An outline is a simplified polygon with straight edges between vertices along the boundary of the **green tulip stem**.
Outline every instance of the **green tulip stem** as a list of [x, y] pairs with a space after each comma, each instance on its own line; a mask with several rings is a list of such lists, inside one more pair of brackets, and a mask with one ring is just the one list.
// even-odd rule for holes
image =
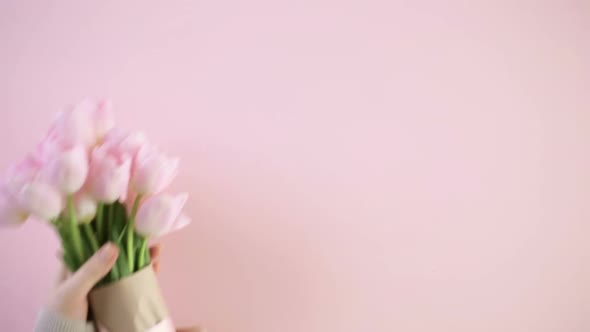
[[98, 237], [101, 242], [106, 241], [106, 237], [104, 225], [103, 220], [104, 204], [102, 203], [98, 203], [96, 214], [97, 232]]
[[97, 252], [99, 248], [98, 242], [90, 224], [91, 223], [84, 223], [83, 226], [84, 231], [86, 236], [88, 237], [91, 247], [93, 253]]
[[114, 221], [115, 204], [113, 203], [108, 206], [107, 227], [107, 239], [109, 238], [111, 233], [112, 233]]
[[134, 267], [135, 261], [134, 242], [133, 244], [134, 238], [134, 223], [137, 212], [142, 196], [138, 195], [135, 200], [132, 209], [129, 219], [127, 233], [127, 251], [128, 263], [130, 271], [133, 272], [135, 271]]
[[69, 221], [68, 225], [73, 248], [75, 257], [77, 261], [78, 266], [82, 265], [84, 261], [84, 254], [81, 236], [76, 217], [73, 201], [72, 195], [68, 195], [67, 202], [69, 217]]
[[143, 238], [141, 241], [141, 245], [138, 257], [138, 269], [142, 269], [144, 266], [146, 262], [145, 262], [147, 247], [147, 242], [148, 242], [147, 238]]

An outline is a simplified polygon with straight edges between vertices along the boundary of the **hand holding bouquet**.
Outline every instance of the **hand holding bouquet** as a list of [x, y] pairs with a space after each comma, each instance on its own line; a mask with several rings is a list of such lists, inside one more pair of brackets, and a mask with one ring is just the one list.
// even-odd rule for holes
[[91, 307], [97, 321], [111, 332], [144, 332], [166, 320], [167, 312], [150, 265], [148, 239], [185, 227], [191, 220], [182, 213], [188, 194], [168, 194], [166, 189], [177, 173], [178, 159], [168, 157], [148, 142], [142, 133], [128, 132], [115, 127], [110, 102], [86, 100], [61, 113], [41, 143], [21, 161], [12, 166], [0, 187], [0, 225], [20, 225], [28, 219], [40, 220], [54, 227], [61, 240], [64, 262], [70, 271], [75, 271], [105, 243], [111, 242], [119, 246], [119, 255], [113, 268], [99, 283], [90, 296]]

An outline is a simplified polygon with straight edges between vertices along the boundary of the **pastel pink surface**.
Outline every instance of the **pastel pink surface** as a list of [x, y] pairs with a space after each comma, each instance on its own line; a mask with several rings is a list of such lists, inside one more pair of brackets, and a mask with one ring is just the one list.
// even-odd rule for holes
[[[0, 111], [1, 169], [34, 147], [61, 106], [88, 96], [111, 97], [119, 125], [144, 131], [168, 154], [182, 158], [174, 190], [191, 192], [187, 212], [194, 224], [164, 239], [161, 281], [174, 321], [180, 326], [198, 324], [212, 331], [268, 332], [431, 331], [582, 332], [590, 330], [590, 224], [590, 64], [590, 4], [585, 1], [329, 1], [167, 1], [156, 4], [142, 1], [29, 1], [5, 0], [0, 3]], [[31, 223], [20, 229], [0, 229], [0, 320], [7, 331], [31, 331], [37, 310], [57, 277], [57, 239], [46, 226]]]

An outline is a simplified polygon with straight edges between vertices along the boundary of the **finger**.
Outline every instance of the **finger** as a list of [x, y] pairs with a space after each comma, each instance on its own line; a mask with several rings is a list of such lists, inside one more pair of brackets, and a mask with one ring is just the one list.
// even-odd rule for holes
[[86, 296], [94, 286], [98, 282], [109, 272], [115, 263], [119, 253], [118, 248], [114, 243], [107, 243], [101, 248], [64, 283], [65, 287], [73, 295]]
[[161, 251], [161, 244], [155, 244], [149, 248], [150, 256], [153, 259], [151, 260], [156, 260], [160, 257]]
[[67, 279], [69, 275], [69, 271], [68, 270], [63, 263], [63, 253], [59, 250], [56, 254], [57, 259], [63, 264], [60, 264], [60, 270], [57, 278], [55, 283], [56, 287], [60, 285]]
[[161, 252], [161, 244], [157, 244], [151, 247], [150, 248], [150, 254], [152, 266], [155, 272], [159, 272], [160, 264], [159, 260]]
[[56, 283], [57, 285], [58, 286], [62, 284], [63, 282], [67, 280], [69, 273], [69, 272], [65, 266], [61, 265], [59, 275]]

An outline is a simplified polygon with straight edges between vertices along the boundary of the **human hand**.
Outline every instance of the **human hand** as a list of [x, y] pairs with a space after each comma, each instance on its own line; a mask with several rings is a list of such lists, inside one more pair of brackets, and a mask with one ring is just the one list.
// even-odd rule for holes
[[116, 262], [119, 252], [118, 247], [112, 243], [107, 243], [74, 273], [69, 276], [66, 269], [62, 268], [61, 284], [56, 289], [50, 298], [47, 305], [47, 309], [66, 318], [77, 320], [86, 321], [88, 314], [88, 302], [87, 297], [92, 288], [109, 272]]
[[[88, 314], [88, 295], [94, 286], [109, 272], [116, 262], [119, 252], [118, 248], [115, 244], [107, 243], [102, 247], [83, 265], [74, 273], [69, 276], [65, 267], [60, 281], [62, 281], [48, 301], [47, 308], [50, 311], [69, 319], [86, 321]], [[161, 245], [150, 246], [150, 254], [153, 268], [157, 272], [160, 266], [159, 261]], [[178, 329], [177, 332], [204, 332], [206, 330], [196, 327]]]

